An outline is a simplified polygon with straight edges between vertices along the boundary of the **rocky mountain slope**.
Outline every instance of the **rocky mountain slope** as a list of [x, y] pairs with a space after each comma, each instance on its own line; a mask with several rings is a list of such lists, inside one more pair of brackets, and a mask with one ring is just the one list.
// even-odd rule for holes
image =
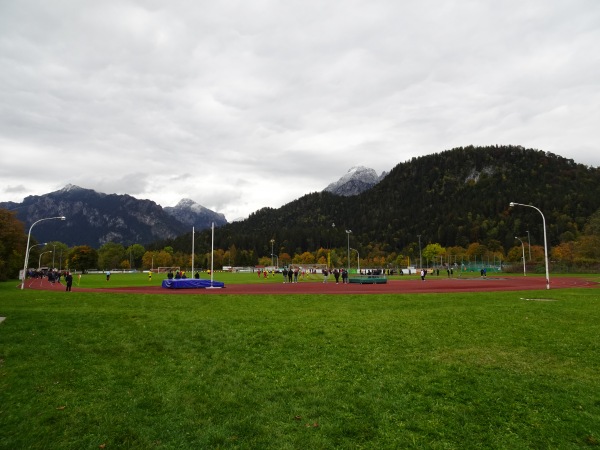
[[388, 174], [384, 172], [379, 176], [374, 169], [363, 167], [365, 166], [357, 166], [351, 168], [346, 174], [337, 181], [330, 184], [324, 189], [324, 192], [329, 192], [336, 195], [347, 196], [353, 196], [358, 195], [370, 189], [382, 180]]
[[199, 230], [210, 228], [214, 222], [216, 227], [228, 223], [224, 215], [225, 214], [217, 213], [187, 198], [182, 200], [174, 207], [164, 207], [165, 212], [179, 221], [189, 227], [194, 227]]
[[213, 220], [217, 226], [227, 223], [222, 214], [215, 213], [189, 200], [184, 200], [177, 206], [168, 210], [150, 200], [141, 200], [128, 195], [106, 194], [68, 184], [63, 189], [43, 195], [26, 197], [22, 203], [8, 202], [0, 203], [0, 207], [15, 211], [18, 219], [25, 223], [27, 229], [35, 222], [42, 218], [60, 216], [68, 217], [65, 221], [54, 220], [41, 223], [35, 227], [33, 234], [38, 242], [51, 241], [59, 241], [71, 246], [76, 245], [89, 245], [97, 248], [107, 242], [117, 242], [126, 246], [136, 243], [145, 244], [161, 239], [174, 238], [183, 233], [190, 231], [193, 225], [198, 230], [210, 227]]

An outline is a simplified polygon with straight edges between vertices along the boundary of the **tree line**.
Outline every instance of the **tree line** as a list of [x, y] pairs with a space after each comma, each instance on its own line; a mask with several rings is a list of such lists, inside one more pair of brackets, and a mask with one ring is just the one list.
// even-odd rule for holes
[[[37, 262], [40, 266], [72, 271], [107, 270], [155, 270], [159, 267], [179, 267], [189, 271], [193, 264], [196, 269], [209, 269], [212, 262], [216, 270], [226, 266], [287, 266], [291, 264], [326, 264], [331, 267], [372, 268], [385, 268], [428, 267], [473, 266], [499, 266], [505, 269], [509, 266], [518, 271], [524, 261], [534, 271], [537, 266], [541, 272], [544, 261], [544, 246], [537, 244], [530, 245], [527, 236], [522, 236], [506, 252], [499, 241], [489, 240], [485, 243], [474, 242], [465, 247], [459, 246], [444, 246], [421, 235], [422, 241], [413, 241], [399, 252], [390, 252], [381, 246], [357, 242], [350, 233], [344, 232], [351, 245], [322, 246], [312, 251], [287, 252], [286, 243], [273, 242], [273, 253], [264, 249], [261, 253], [238, 248], [233, 244], [228, 249], [216, 248], [213, 253], [205, 244], [199, 246], [192, 259], [191, 249], [192, 243], [188, 241], [188, 250], [176, 250], [171, 246], [149, 250], [139, 243], [126, 247], [117, 243], [109, 242], [97, 249], [84, 245], [70, 247], [63, 243], [55, 241], [39, 245], [33, 240], [31, 244], [30, 261], [34, 269]], [[550, 247], [549, 254], [554, 270], [564, 271], [597, 269], [600, 264], [600, 209], [589, 218], [578, 238]], [[22, 267], [26, 237], [23, 224], [18, 221], [10, 211], [0, 210], [0, 267], [3, 279], [14, 278]]]

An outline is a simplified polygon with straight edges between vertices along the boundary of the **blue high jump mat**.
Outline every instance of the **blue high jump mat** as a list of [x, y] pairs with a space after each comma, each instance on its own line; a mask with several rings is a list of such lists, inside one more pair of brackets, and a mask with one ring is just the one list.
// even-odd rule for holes
[[204, 279], [195, 279], [192, 278], [188, 279], [166, 279], [162, 281], [162, 288], [175, 289], [195, 289], [204, 288], [202, 289], [211, 288], [224, 288], [224, 282], [213, 281]]

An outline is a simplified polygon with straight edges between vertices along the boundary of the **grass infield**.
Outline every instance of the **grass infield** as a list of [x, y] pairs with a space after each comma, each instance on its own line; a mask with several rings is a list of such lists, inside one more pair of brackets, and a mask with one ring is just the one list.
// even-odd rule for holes
[[[460, 449], [477, 448], [591, 448], [600, 444], [600, 289], [563, 289], [550, 291], [361, 295], [148, 295], [15, 289], [16, 282], [0, 283], [0, 339], [0, 449], [162, 448], [167, 449], [232, 448], [254, 449], [399, 448]], [[149, 283], [146, 273], [128, 279], [112, 274], [109, 284]], [[81, 283], [106, 283], [104, 278], [83, 275]], [[160, 284], [163, 278], [154, 273], [152, 283]]]

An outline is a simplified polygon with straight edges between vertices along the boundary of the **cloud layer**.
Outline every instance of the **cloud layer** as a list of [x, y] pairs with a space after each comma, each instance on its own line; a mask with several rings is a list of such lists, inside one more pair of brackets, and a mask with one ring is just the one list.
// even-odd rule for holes
[[265, 206], [278, 207], [309, 192], [319, 191], [358, 164], [381, 172], [413, 157], [465, 145], [511, 144], [541, 149], [594, 166], [600, 165], [598, 146], [600, 115], [600, 58], [596, 47], [600, 39], [600, 3], [593, 0], [409, 1], [279, 2], [271, 1], [242, 2], [74, 1], [41, 2], [23, 0], [0, 2], [0, 200], [21, 201], [25, 195], [48, 193], [70, 183], [108, 193], [126, 193], [170, 207], [187, 196], [233, 220]]

